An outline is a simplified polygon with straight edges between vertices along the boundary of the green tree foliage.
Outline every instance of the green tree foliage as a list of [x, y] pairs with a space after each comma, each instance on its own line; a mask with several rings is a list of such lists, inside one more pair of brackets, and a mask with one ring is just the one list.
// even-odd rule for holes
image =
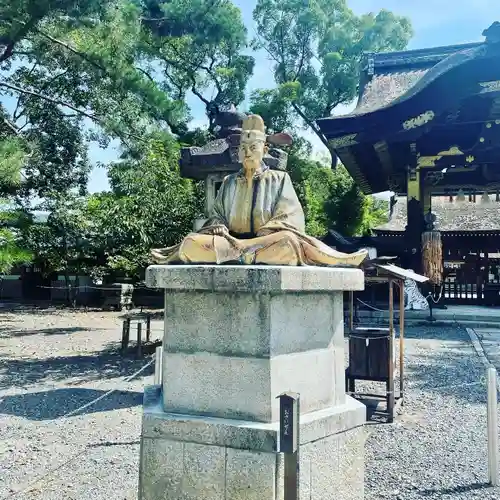
[[366, 196], [363, 208], [364, 209], [364, 213], [362, 217], [362, 222], [357, 232], [362, 235], [370, 235], [373, 233], [373, 229], [388, 222], [389, 218], [389, 201], [371, 196]]
[[5, 197], [16, 192], [21, 183], [22, 174], [21, 172], [26, 156], [26, 152], [23, 147], [23, 142], [8, 135], [0, 140], [0, 275], [7, 273], [16, 265], [31, 261], [31, 253], [24, 248], [20, 242], [20, 234], [19, 230], [22, 222], [26, 222], [25, 214], [13, 209], [12, 205]]
[[[161, 79], [163, 88], [178, 101], [184, 102], [190, 92], [200, 99], [205, 106], [210, 125], [208, 131], [213, 132], [215, 114], [218, 109], [241, 103], [245, 97], [245, 87], [254, 67], [254, 58], [243, 53], [246, 46], [247, 32], [242, 20], [240, 10], [229, 0], [150, 0], [144, 2], [143, 6], [145, 18], [144, 22], [149, 29], [149, 33], [145, 38], [151, 69], [161, 68], [155, 72], [155, 79]], [[186, 127], [175, 127], [171, 129], [180, 136], [185, 132]]]
[[98, 194], [90, 197], [86, 210], [86, 215], [92, 229], [92, 247], [96, 261], [102, 266], [131, 277], [139, 277], [149, 262], [149, 252], [151, 248], [169, 246], [178, 242], [192, 229], [193, 219], [203, 211], [203, 200], [194, 183], [180, 177], [179, 166], [179, 145], [172, 136], [165, 134], [156, 134], [149, 139], [143, 154], [139, 159], [127, 158], [111, 166], [109, 174], [112, 192]]
[[341, 164], [333, 173], [334, 178], [331, 184], [324, 208], [331, 225], [330, 227], [347, 236], [359, 234], [361, 227], [364, 223], [363, 218], [365, 214], [364, 207], [366, 202], [366, 198], [354, 182], [344, 167]]
[[302, 139], [290, 150], [287, 168], [305, 213], [307, 233], [318, 238], [324, 237], [330, 228], [336, 230], [345, 236], [355, 236], [371, 234], [372, 230], [379, 225], [387, 221], [388, 208], [387, 204], [370, 196], [365, 196], [356, 185], [343, 165], [339, 165], [337, 169], [332, 170], [326, 158], [311, 159], [310, 150], [310, 145]]
[[295, 120], [295, 116], [289, 103], [296, 98], [296, 86], [293, 84], [284, 84], [274, 89], [258, 89], [253, 91], [250, 96], [251, 112], [260, 115], [263, 119], [268, 129], [276, 132], [280, 132], [286, 130], [297, 130]]
[[87, 259], [87, 252], [92, 246], [88, 229], [89, 223], [85, 216], [86, 199], [75, 195], [67, 194], [45, 200], [41, 206], [49, 214], [46, 222], [30, 224], [23, 229], [23, 244], [32, 250], [34, 262], [47, 274], [54, 272], [72, 273], [78, 273], [86, 269], [86, 263], [93, 265], [92, 259]]
[[292, 152], [289, 157], [288, 168], [293, 182], [304, 210], [306, 221], [306, 230], [308, 234], [320, 238], [326, 235], [329, 229], [334, 229], [346, 236], [358, 235], [370, 232], [380, 221], [369, 218], [368, 207], [370, 203], [371, 197], [364, 196], [356, 186], [346, 170], [342, 165], [333, 171], [323, 160], [315, 160], [301, 156], [300, 152]]
[[56, 271], [86, 273], [98, 277], [113, 275], [140, 278], [149, 261], [149, 252], [152, 247], [170, 246], [176, 243], [191, 230], [194, 218], [201, 213], [203, 200], [194, 183], [180, 177], [178, 164], [179, 156], [179, 145], [170, 134], [153, 134], [142, 148], [141, 154], [135, 148], [132, 154], [110, 166], [109, 174], [112, 191], [81, 197], [68, 195], [46, 201], [43, 206], [50, 214], [46, 224], [32, 224], [24, 233], [24, 244], [33, 250], [36, 262], [48, 273]]
[[[301, 119], [318, 137], [328, 147], [327, 141], [315, 123], [318, 118], [330, 116], [338, 105], [353, 102], [357, 93], [360, 64], [363, 53], [404, 49], [412, 34], [410, 21], [403, 17], [399, 17], [386, 10], [382, 10], [377, 14], [356, 15], [348, 8], [346, 0], [258, 0], [254, 13], [258, 35], [254, 46], [264, 49], [274, 63], [274, 76], [277, 87], [274, 91], [269, 91], [266, 97], [274, 106], [285, 107], [288, 115]], [[285, 112], [278, 115], [285, 116]]]
[[22, 238], [18, 227], [20, 219], [20, 215], [8, 207], [0, 205], [0, 275], [8, 273], [14, 266], [30, 262], [32, 258], [32, 253], [24, 248], [22, 242]]
[[[179, 145], [165, 130], [176, 132], [181, 144], [198, 145], [206, 142], [212, 131], [188, 131], [189, 111], [185, 102], [188, 92], [203, 100], [213, 129], [213, 115], [218, 108], [243, 101], [245, 86], [253, 68], [253, 57], [241, 54], [246, 45], [246, 32], [239, 10], [228, 0], [161, 1], [139, 0], [22, 0], [14, 4], [0, 0], [0, 191], [27, 210], [35, 197], [42, 200], [38, 207], [50, 213], [47, 223], [22, 227], [23, 243], [33, 251], [35, 261], [51, 271], [81, 271], [92, 262], [134, 275], [145, 263], [150, 246], [173, 244], [189, 230], [202, 201], [198, 186], [179, 177], [178, 167]], [[118, 139], [126, 153], [121, 161], [108, 169], [113, 192], [83, 198], [91, 168], [87, 152], [90, 139], [106, 146], [111, 139]]]
[[26, 158], [26, 152], [24, 149], [24, 143], [16, 137], [7, 136], [0, 140], [0, 197], [4, 197], [16, 192], [21, 184], [22, 175], [21, 171]]
[[[0, 93], [1, 107], [0, 134], [10, 133], [28, 142], [32, 151], [25, 169], [25, 180], [19, 193], [22, 197], [44, 196], [74, 188], [85, 189], [90, 168], [87, 156], [87, 142], [89, 138], [100, 140], [104, 145], [113, 136], [125, 141], [143, 134], [152, 123], [162, 124], [184, 118], [184, 106], [171, 100], [161, 88], [144, 74], [141, 68], [140, 35], [142, 27], [139, 9], [126, 0], [56, 0], [22, 0], [18, 2], [0, 1]], [[83, 132], [84, 127], [95, 126], [90, 136]]]
[[[45, 271], [106, 273], [139, 277], [148, 263], [150, 248], [176, 244], [191, 229], [194, 218], [202, 212], [203, 196], [199, 185], [180, 177], [178, 162], [181, 145], [201, 145], [213, 136], [215, 111], [244, 100], [245, 86], [253, 70], [254, 58], [246, 53], [247, 35], [240, 12], [230, 0], [21, 0], [15, 3], [0, 0], [0, 193], [11, 203], [0, 218], [0, 271], [32, 257]], [[276, 89], [255, 91], [251, 97], [252, 111], [261, 114], [272, 131], [288, 130], [297, 134], [297, 117], [315, 130], [314, 119], [330, 114], [337, 104], [352, 100], [356, 92], [359, 60], [363, 51], [403, 48], [411, 30], [407, 21], [386, 12], [356, 18], [342, 0], [312, 2], [259, 0], [255, 12], [261, 44], [275, 59]], [[306, 214], [308, 233], [321, 237], [333, 226], [344, 234], [366, 234], [378, 221], [379, 207], [360, 193], [342, 167], [333, 172], [323, 161], [311, 160], [311, 145], [299, 138], [291, 149], [288, 168]], [[88, 145], [91, 139], [106, 147], [111, 139], [119, 139], [123, 153], [121, 160], [107, 167], [112, 191], [86, 197], [85, 190], [89, 174]], [[186, 99], [192, 94], [203, 102], [210, 123], [209, 130], [187, 130], [190, 117]], [[34, 198], [42, 198], [41, 207], [50, 213], [45, 224], [30, 224], [25, 211]], [[12, 201], [23, 210], [12, 211]]]

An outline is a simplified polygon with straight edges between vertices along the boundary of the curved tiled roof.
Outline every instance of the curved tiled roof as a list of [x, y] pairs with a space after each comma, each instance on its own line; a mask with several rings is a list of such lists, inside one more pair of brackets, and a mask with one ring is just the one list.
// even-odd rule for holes
[[387, 105], [407, 92], [412, 87], [427, 73], [428, 69], [417, 69], [419, 70], [400, 71], [375, 75], [365, 86], [357, 107], [352, 111], [352, 115], [366, 113]]
[[[430, 70], [451, 60], [449, 56], [455, 56], [459, 53], [477, 49], [482, 43], [474, 43], [397, 52], [366, 54], [365, 59], [362, 79], [365, 83], [360, 86], [360, 96], [357, 106], [350, 115], [367, 113], [386, 106], [404, 95], [418, 83]], [[369, 69], [371, 63], [371, 72]]]
[[[454, 201], [450, 202], [448, 197], [433, 197], [432, 202], [432, 211], [436, 216], [435, 228], [444, 231], [475, 231], [500, 230], [500, 202], [495, 202], [495, 196], [490, 196], [490, 203], [483, 203], [479, 195], [476, 202], [465, 201], [461, 202]], [[386, 231], [404, 231], [407, 219], [407, 208], [406, 197], [397, 197], [397, 202], [393, 209], [393, 214], [390, 221], [376, 228], [377, 230]]]

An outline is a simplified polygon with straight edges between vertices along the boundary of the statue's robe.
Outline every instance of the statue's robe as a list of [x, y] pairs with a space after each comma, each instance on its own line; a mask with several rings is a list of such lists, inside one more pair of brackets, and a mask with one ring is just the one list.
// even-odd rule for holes
[[[264, 168], [249, 181], [242, 171], [228, 176], [224, 179], [216, 198], [212, 214], [198, 233], [191, 233], [179, 244], [169, 248], [153, 250], [152, 255], [157, 264], [194, 263], [236, 263], [249, 264], [343, 266], [359, 266], [367, 255], [367, 251], [363, 250], [350, 254], [338, 252], [316, 239], [305, 234], [305, 226], [304, 213], [289, 176], [286, 172]], [[227, 232], [221, 236], [212, 234], [218, 228], [227, 228]]]

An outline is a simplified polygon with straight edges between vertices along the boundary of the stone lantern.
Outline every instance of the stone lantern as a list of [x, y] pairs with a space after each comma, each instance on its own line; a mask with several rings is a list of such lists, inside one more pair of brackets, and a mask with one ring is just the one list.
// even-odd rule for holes
[[[204, 181], [205, 187], [205, 218], [211, 213], [218, 190], [225, 176], [239, 171], [242, 167], [238, 159], [238, 152], [242, 123], [246, 115], [232, 106], [229, 110], [218, 112], [215, 119], [216, 127], [216, 138], [201, 147], [187, 147], [181, 149], [180, 172], [182, 177]], [[264, 158], [264, 163], [274, 169], [285, 169], [288, 157], [287, 153], [272, 146]], [[198, 230], [204, 223], [206, 218], [194, 220], [194, 231]]]

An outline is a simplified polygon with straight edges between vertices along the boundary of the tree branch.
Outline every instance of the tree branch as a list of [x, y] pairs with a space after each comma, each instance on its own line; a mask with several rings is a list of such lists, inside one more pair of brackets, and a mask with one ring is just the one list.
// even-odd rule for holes
[[306, 47], [309, 43], [310, 38], [308, 35], [306, 38], [305, 36], [301, 47], [301, 56], [299, 64], [295, 75], [294, 80], [295, 81], [297, 80], [302, 70], [305, 60]]
[[55, 75], [50, 79], [43, 84], [41, 90], [45, 90], [44, 91], [50, 87], [56, 80], [65, 75], [69, 72], [69, 69], [67, 69]]
[[[279, 60], [262, 41], [260, 41], [260, 45], [257, 45], [258, 48], [263, 48], [267, 53], [270, 59], [277, 63], [281, 62]], [[262, 38], [256, 30], [254, 27], [254, 32], [256, 37], [260, 40], [262, 40]]]
[[[196, 80], [193, 74], [189, 74], [186, 76], [191, 80], [192, 84], [190, 89], [193, 94], [197, 97], [204, 103], [207, 108], [212, 103], [204, 97], [196, 88]], [[174, 81], [173, 77], [169, 74], [167, 69], [165, 67], [164, 72], [174, 86], [178, 89], [179, 93], [182, 91], [182, 87]], [[176, 63], [162, 56], [161, 59], [168, 64], [172, 66], [177, 67]]]
[[[20, 109], [21, 103], [21, 99], [23, 94], [20, 94], [17, 99], [16, 106], [12, 115], [14, 122], [17, 122], [18, 119], [22, 117], [25, 112], [26, 111], [22, 110], [18, 113]], [[38, 65], [38, 61], [35, 61], [35, 62], [28, 72], [26, 76], [29, 78], [33, 73]], [[22, 128], [18, 129], [22, 131]]]
[[[195, 72], [201, 69], [205, 71], [212, 79], [219, 95], [223, 93], [222, 85], [220, 83], [213, 70], [213, 67], [216, 61], [214, 56], [212, 55], [210, 59], [212, 59], [208, 67], [201, 62], [196, 62], [186, 61], [184, 55], [180, 53], [176, 46], [173, 44], [169, 43], [170, 48], [175, 52], [179, 60], [183, 61]], [[175, 67], [183, 66], [175, 62], [164, 57], [161, 58], [167, 63]], [[203, 57], [201, 57], [201, 61], [203, 61], [207, 55], [203, 53]]]
[[223, 90], [221, 85], [219, 81], [211, 68], [215, 62], [215, 58], [212, 58], [212, 62], [210, 66], [209, 67], [202, 65], [198, 65], [198, 68], [203, 70], [207, 72], [210, 77], [212, 78], [218, 93], [219, 94], [223, 94]]
[[296, 103], [292, 102], [292, 105], [294, 109], [297, 113], [304, 121], [314, 132], [325, 146], [330, 150], [327, 139], [324, 137], [319, 128], [315, 125], [314, 121], [309, 119]]
[[[206, 16], [211, 9], [217, 7], [217, 4], [221, 1], [219, 0], [211, 0], [206, 7], [206, 9], [197, 15], [201, 19], [202, 19]], [[138, 18], [142, 21], [151, 22], [160, 22], [171, 21], [171, 18], [167, 17], [153, 18], [142, 17]]]
[[30, 123], [28, 118], [26, 118], [25, 121], [25, 123], [18, 128], [20, 132], [24, 130], [28, 125]]
[[196, 88], [196, 82], [194, 78], [195, 77], [191, 77], [192, 83], [193, 81], [191, 88], [191, 92], [196, 96], [205, 104], [207, 108], [210, 106], [211, 102], [204, 97]]
[[12, 117], [16, 122], [24, 113], [24, 111], [21, 111], [18, 115], [18, 110], [19, 110], [21, 103], [21, 99], [22, 95], [21, 93], [18, 97], [16, 104], [16, 106], [12, 115]]
[[15, 45], [34, 27], [39, 20], [40, 19], [36, 17], [32, 17], [28, 22], [19, 22], [23, 25], [12, 38], [5, 48], [3, 52], [0, 56], [0, 64], [10, 58], [13, 54]]
[[185, 94], [185, 90], [183, 85], [175, 81], [175, 78], [171, 75], [169, 73], [166, 67], [164, 70], [165, 77], [166, 76], [170, 82], [177, 90], [177, 100], [184, 100]]
[[335, 107], [339, 105], [342, 101], [340, 97], [341, 91], [337, 89], [335, 97], [327, 103], [323, 111], [322, 117], [327, 117], [331, 115], [331, 113]]
[[[282, 79], [283, 79], [282, 83], [286, 83], [287, 79], [287, 75], [285, 58], [284, 41], [283, 24], [281, 21], [280, 26], [280, 35], [279, 42], [280, 50], [280, 54], [282, 69]], [[279, 20], [282, 21], [283, 19]]]
[[8, 119], [4, 117], [3, 119], [3, 123], [17, 136], [20, 135], [20, 130], [11, 122]]
[[104, 72], [107, 76], [111, 76], [107, 69], [96, 61], [91, 58], [87, 55], [79, 51], [67, 43], [53, 37], [47, 33], [42, 30], [37, 28], [35, 31], [50, 41], [56, 44], [61, 46], [70, 52], [84, 60], [98, 69]]
[[76, 107], [67, 102], [52, 98], [43, 94], [33, 91], [21, 88], [3, 81], [0, 81], [0, 86], [4, 87], [19, 93], [30, 95], [54, 104], [69, 108], [81, 115], [86, 117], [94, 121], [99, 122], [102, 120], [95, 115], [91, 114]]
[[14, 50], [12, 53], [13, 56], [28, 56], [26, 57], [34, 56], [35, 54], [34, 52], [30, 51], [18, 51]]
[[146, 71], [139, 67], [137, 67], [136, 70], [137, 70], [143, 74], [153, 83], [155, 83], [155, 82], [152, 76]]

